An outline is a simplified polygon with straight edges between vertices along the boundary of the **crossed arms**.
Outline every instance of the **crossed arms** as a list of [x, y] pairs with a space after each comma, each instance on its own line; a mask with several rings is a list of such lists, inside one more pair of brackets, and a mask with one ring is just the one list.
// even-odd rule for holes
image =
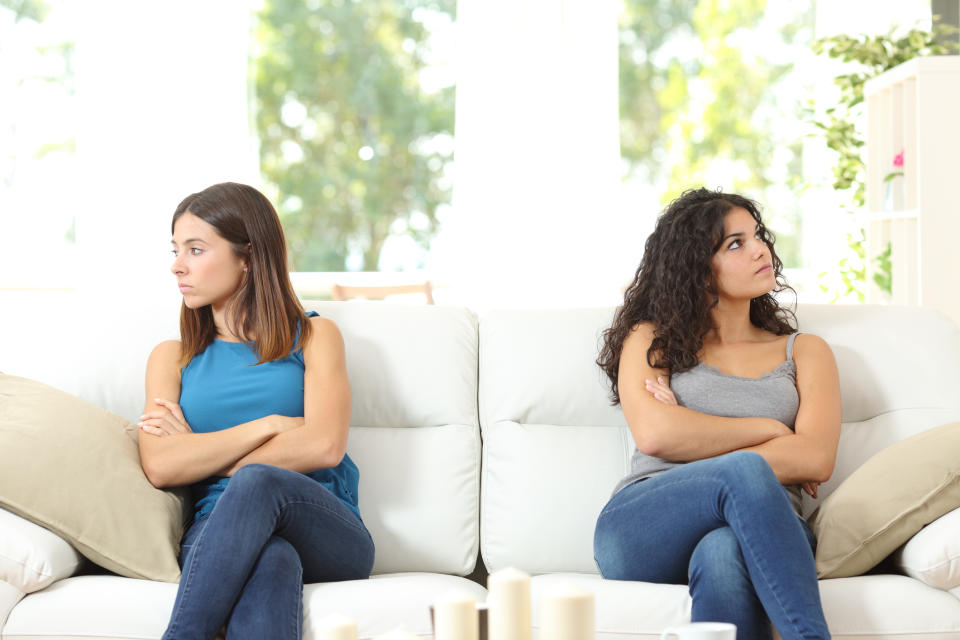
[[739, 450], [754, 451], [765, 458], [782, 484], [803, 484], [808, 493], [815, 495], [817, 485], [827, 480], [833, 472], [840, 430], [841, 412], [838, 374], [832, 352], [824, 340], [811, 334], [798, 335], [794, 347], [800, 405], [794, 431], [778, 420], [758, 417], [731, 418], [708, 415], [677, 405], [666, 383], [668, 372], [650, 366], [647, 361], [647, 351], [653, 338], [652, 325], [642, 324], [636, 327], [624, 342], [619, 369], [618, 385], [622, 408], [638, 449], [646, 454], [673, 461], [689, 462]]
[[180, 398], [180, 343], [176, 341], [163, 342], [154, 349], [148, 360], [146, 376], [146, 401], [139, 437], [141, 463], [148, 480], [157, 488], [186, 485], [215, 475], [232, 476], [241, 466], [252, 463], [264, 463], [302, 472], [337, 466], [345, 455], [350, 417], [351, 398], [342, 337], [335, 324], [327, 319], [313, 316], [311, 336], [303, 348], [304, 365], [304, 417], [271, 415], [211, 433], [194, 433], [185, 419], [176, 401]]

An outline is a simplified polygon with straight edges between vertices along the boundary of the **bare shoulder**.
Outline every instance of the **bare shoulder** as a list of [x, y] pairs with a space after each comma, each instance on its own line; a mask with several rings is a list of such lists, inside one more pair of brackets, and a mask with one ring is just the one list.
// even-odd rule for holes
[[655, 336], [655, 325], [651, 322], [642, 322], [633, 326], [624, 341], [624, 348], [630, 347], [631, 348], [642, 348], [645, 350], [650, 346]]
[[826, 341], [819, 336], [807, 333], [798, 334], [794, 342], [794, 358], [813, 357], [828, 357], [832, 358], [832, 350]]
[[655, 325], [650, 322], [641, 322], [634, 326], [623, 342], [620, 360], [620, 375], [625, 383], [635, 377], [640, 380], [668, 374], [665, 369], [655, 368], [650, 364], [648, 354], [655, 337]]
[[804, 370], [818, 370], [825, 366], [835, 370], [836, 366], [834, 355], [828, 343], [820, 337], [814, 334], [802, 333], [795, 338], [793, 358], [797, 365], [798, 373]]
[[342, 335], [336, 323], [331, 319], [320, 316], [314, 316], [309, 318], [311, 329], [311, 336], [310, 341], [313, 342], [318, 340], [322, 342], [328, 340], [337, 340], [342, 342]]
[[181, 349], [181, 342], [178, 340], [167, 340], [158, 344], [152, 351], [148, 360], [148, 367], [154, 365], [162, 367], [171, 366], [177, 366], [180, 361], [182, 352]]
[[344, 348], [342, 335], [337, 325], [333, 320], [319, 316], [309, 317], [310, 325], [310, 334], [303, 349], [305, 359], [336, 358], [342, 358]]
[[180, 340], [167, 340], [157, 345], [152, 351], [147, 361], [146, 374], [148, 389], [149, 397], [168, 397], [172, 392], [173, 387], [176, 386], [178, 392], [181, 379], [182, 349]]

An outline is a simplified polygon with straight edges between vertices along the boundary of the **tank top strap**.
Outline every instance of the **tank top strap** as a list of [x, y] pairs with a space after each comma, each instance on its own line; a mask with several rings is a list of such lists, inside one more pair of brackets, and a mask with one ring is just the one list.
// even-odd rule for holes
[[797, 332], [789, 336], [786, 348], [786, 358], [788, 361], [793, 360], [793, 352], [794, 344], [796, 337], [801, 333]]

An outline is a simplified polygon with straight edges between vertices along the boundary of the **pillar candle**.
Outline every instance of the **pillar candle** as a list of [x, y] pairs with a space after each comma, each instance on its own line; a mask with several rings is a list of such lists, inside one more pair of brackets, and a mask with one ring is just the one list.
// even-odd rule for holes
[[595, 635], [594, 620], [594, 595], [589, 590], [571, 585], [558, 585], [544, 594], [540, 601], [540, 640], [594, 640]]
[[437, 600], [434, 605], [434, 640], [478, 640], [478, 614], [475, 600], [469, 596], [461, 595], [450, 595]]
[[531, 632], [530, 575], [513, 568], [506, 568], [488, 575], [488, 620], [489, 640], [531, 640]]
[[316, 625], [317, 632], [316, 637], [317, 640], [357, 640], [358, 636], [357, 625], [355, 621], [345, 616], [333, 614], [325, 617], [318, 621]]

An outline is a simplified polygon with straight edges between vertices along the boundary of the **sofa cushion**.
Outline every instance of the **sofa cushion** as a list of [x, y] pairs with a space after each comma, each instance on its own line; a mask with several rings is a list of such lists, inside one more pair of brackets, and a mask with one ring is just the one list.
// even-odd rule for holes
[[931, 586], [946, 590], [960, 587], [960, 507], [942, 516], [922, 529], [897, 551], [894, 557], [895, 564], [908, 575], [922, 581]]
[[[113, 640], [133, 638], [158, 640], [166, 627], [176, 597], [177, 585], [112, 576], [93, 575], [74, 577], [59, 581], [44, 590], [26, 596], [13, 610], [3, 631], [4, 640], [35, 640], [39, 638], [50, 640]], [[436, 600], [451, 593], [462, 593], [483, 602], [487, 591], [479, 585], [464, 578], [446, 575], [418, 573], [391, 575], [362, 580], [305, 585], [303, 593], [304, 639], [318, 638], [318, 623], [332, 613], [338, 613], [358, 621], [359, 640], [374, 638], [400, 626], [422, 637], [431, 636], [429, 606]]]
[[596, 572], [592, 544], [595, 521], [616, 483], [629, 471], [629, 461], [634, 445], [619, 406], [611, 406], [604, 377], [595, 362], [600, 334], [610, 323], [613, 309], [551, 309], [492, 310], [481, 317], [479, 401], [483, 446], [481, 513], [481, 553], [488, 571], [514, 566], [533, 574], [557, 571], [585, 573]]
[[0, 506], [57, 534], [94, 562], [122, 575], [175, 582], [179, 577], [177, 554], [183, 523], [183, 501], [181, 493], [155, 489], [142, 473], [137, 446], [137, 427], [120, 417], [46, 385], [23, 378], [0, 374]]
[[[871, 575], [819, 581], [819, 589], [825, 614], [833, 639], [845, 638], [865, 640], [912, 640], [955, 639], [960, 625], [960, 604], [954, 596], [905, 576], [887, 575]], [[557, 584], [572, 584], [592, 591], [595, 597], [596, 640], [657, 640], [664, 628], [690, 622], [691, 602], [686, 585], [665, 585], [643, 582], [606, 580], [597, 575], [549, 574], [532, 577], [532, 624], [536, 630], [540, 625], [540, 598]]]
[[412, 306], [365, 302], [304, 302], [305, 306], [336, 322], [343, 335], [353, 401], [348, 451], [360, 470], [359, 508], [377, 548], [373, 573], [411, 571], [468, 574], [474, 569], [479, 547], [480, 439], [477, 411], [477, 364], [478, 352], [476, 316], [468, 309], [420, 305]]
[[45, 528], [24, 519], [4, 509], [0, 509], [0, 580], [8, 583], [25, 594], [44, 588], [55, 581], [73, 575], [81, 563], [82, 558], [72, 546], [60, 537]]
[[887, 447], [851, 474], [821, 505], [812, 517], [811, 525], [818, 539], [816, 558], [818, 573], [821, 578], [845, 577], [861, 574], [877, 564], [927, 524], [960, 505], [960, 423], [952, 423], [925, 431]]

